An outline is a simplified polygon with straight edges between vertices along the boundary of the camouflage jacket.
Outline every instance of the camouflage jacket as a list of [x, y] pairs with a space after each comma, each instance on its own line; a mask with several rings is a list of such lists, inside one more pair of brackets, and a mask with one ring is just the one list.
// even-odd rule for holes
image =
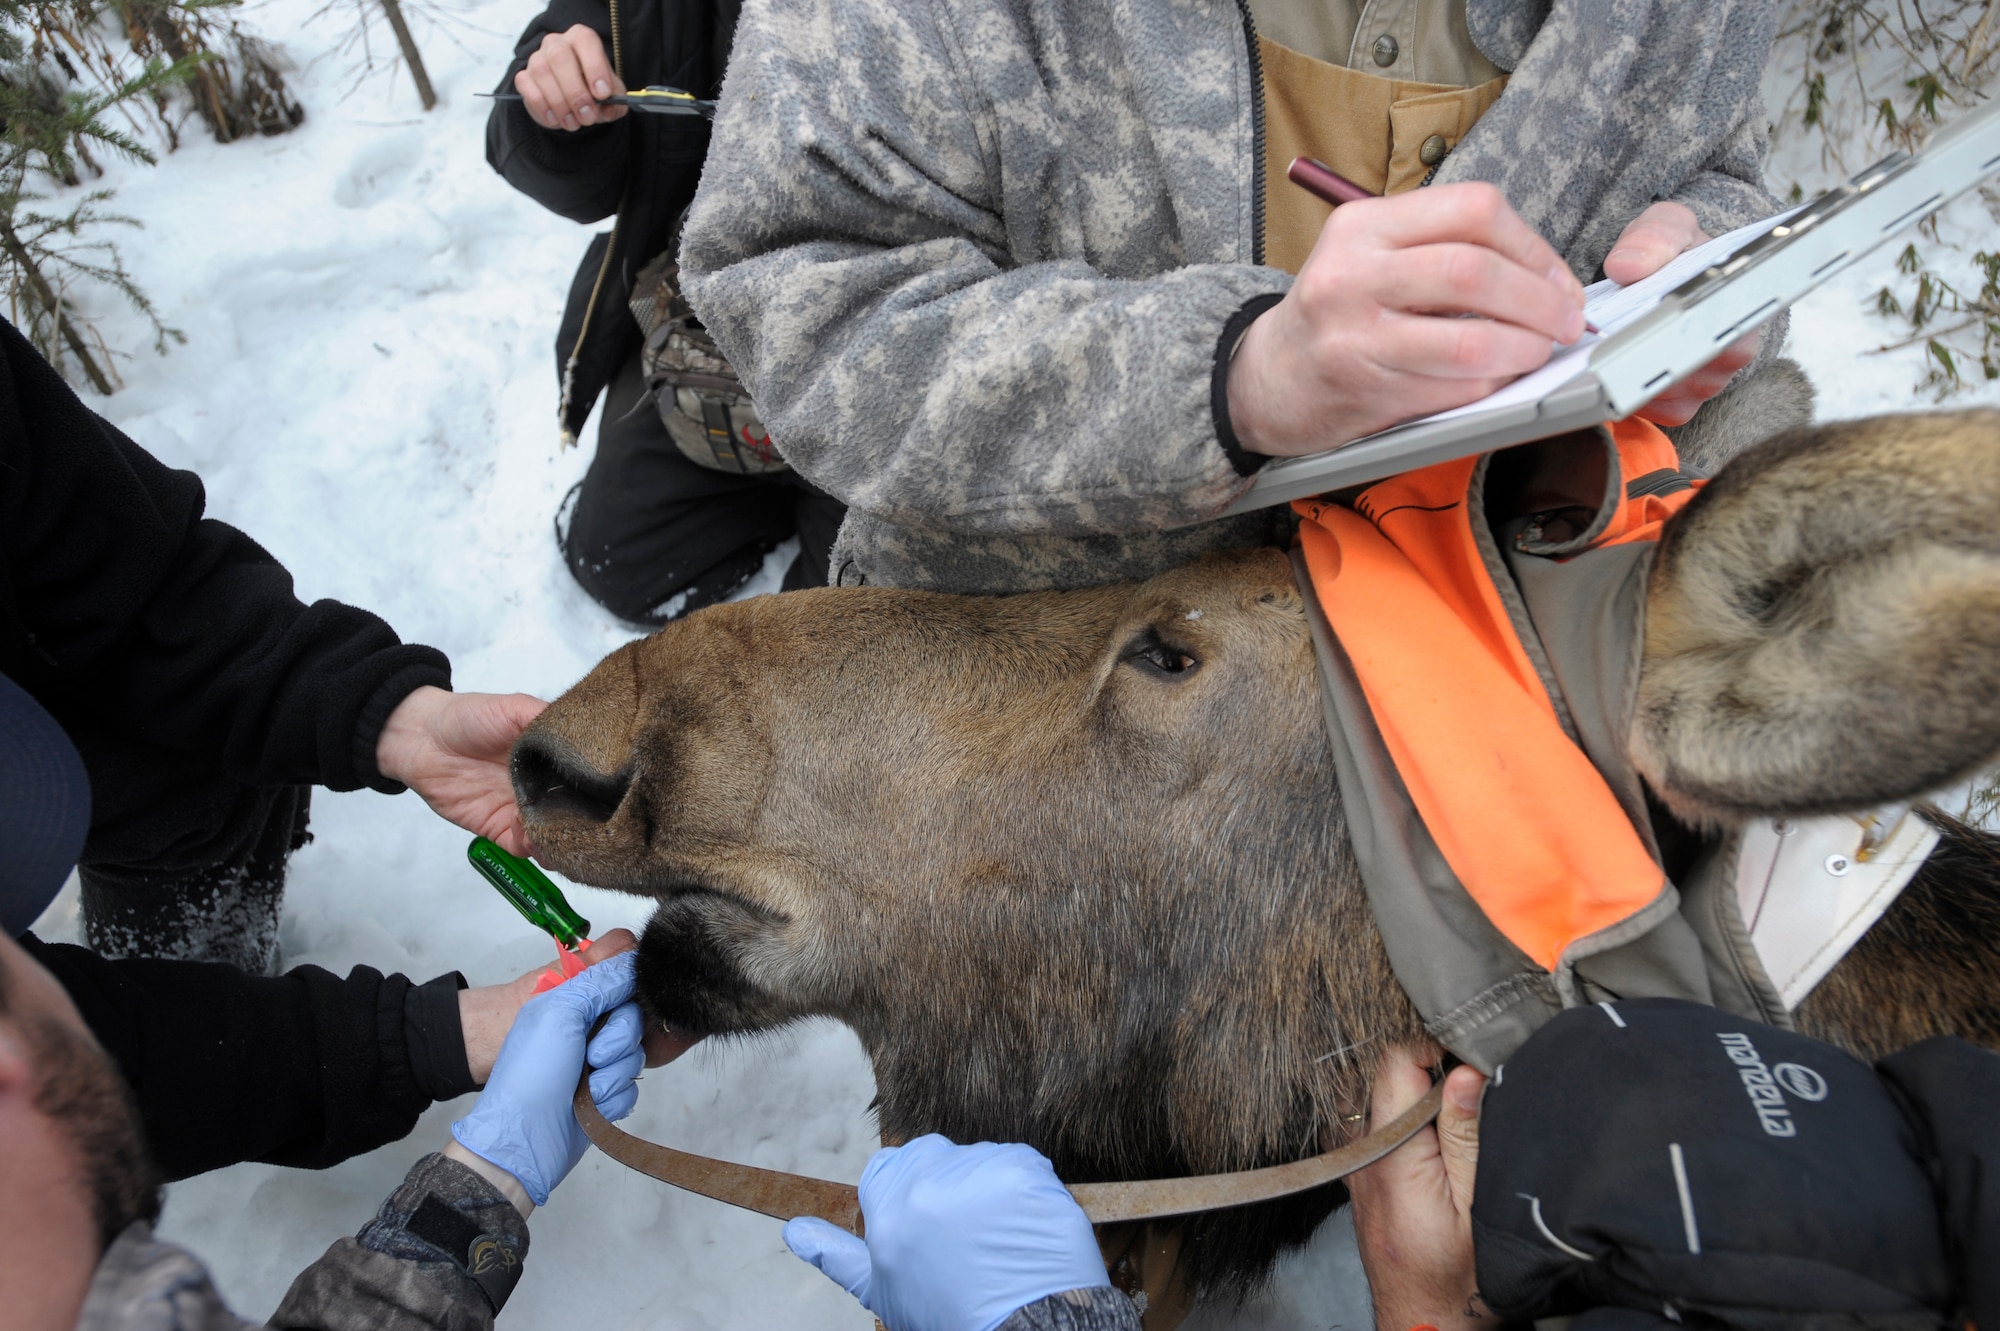
[[[495, 1314], [520, 1273], [529, 1240], [525, 1221], [501, 1193], [472, 1170], [435, 1153], [421, 1158], [356, 1238], [343, 1238], [300, 1274], [267, 1324], [253, 1323], [230, 1312], [201, 1261], [189, 1251], [156, 1238], [144, 1223], [133, 1224], [113, 1242], [99, 1263], [77, 1324], [77, 1331], [417, 1331], [491, 1331]], [[478, 1236], [477, 1247], [496, 1259], [482, 1262], [479, 1278], [470, 1275], [465, 1256], [436, 1246], [440, 1230]], [[426, 1207], [457, 1217], [441, 1225], [412, 1220]], [[504, 1267], [497, 1278], [483, 1267]]]
[[[681, 255], [687, 294], [755, 395], [766, 424], [797, 471], [850, 506], [833, 558], [834, 580], [994, 593], [1145, 577], [1210, 548], [1270, 542], [1283, 510], [1212, 520], [1248, 483], [1219, 442], [1214, 391], [1222, 329], [1250, 300], [1286, 289], [1289, 276], [1261, 265], [1261, 92], [1243, 0], [753, 0], [742, 13], [714, 140]], [[1470, 35], [1513, 81], [1442, 166], [1438, 180], [1491, 180], [1583, 277], [1593, 276], [1623, 226], [1654, 200], [1678, 199], [1714, 234], [1776, 210], [1760, 176], [1768, 142], [1759, 86], [1776, 19], [1770, 0], [1467, 0]]]

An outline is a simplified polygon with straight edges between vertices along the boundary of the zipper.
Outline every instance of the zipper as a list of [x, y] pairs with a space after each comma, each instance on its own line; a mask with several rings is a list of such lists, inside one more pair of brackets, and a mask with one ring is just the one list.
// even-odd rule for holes
[[[616, 258], [629, 192], [628, 182], [627, 198], [621, 200], [604, 254], [587, 302], [579, 331], [563, 369], [558, 412], [560, 448], [565, 450], [578, 442], [568, 423], [574, 394], [574, 383], [581, 352], [592, 329], [601, 295]], [[619, 0], [609, 0], [613, 71], [623, 84], [625, 76], [622, 54], [622, 30]], [[603, 391], [608, 392], [608, 383]]]
[[1266, 214], [1265, 112], [1262, 64], [1255, 23], [1247, 0], [1236, 0], [1245, 35], [1252, 99], [1253, 149], [1252, 262], [1261, 266], [1264, 262]]

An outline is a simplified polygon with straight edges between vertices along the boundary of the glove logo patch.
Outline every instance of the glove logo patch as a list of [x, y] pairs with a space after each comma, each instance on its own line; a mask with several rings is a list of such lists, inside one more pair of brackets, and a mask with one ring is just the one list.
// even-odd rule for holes
[[492, 1237], [482, 1237], [471, 1245], [467, 1253], [467, 1268], [475, 1277], [505, 1270], [516, 1265], [515, 1254]]
[[1775, 1065], [1771, 1070], [1773, 1077], [1784, 1090], [1800, 1100], [1811, 1102], [1823, 1101], [1829, 1093], [1829, 1088], [1824, 1078], [1814, 1070], [1801, 1064], [1788, 1062]]
[[1789, 1092], [1800, 1101], [1819, 1102], [1827, 1098], [1829, 1087], [1821, 1074], [1801, 1064], [1786, 1062], [1769, 1068], [1747, 1035], [1740, 1033], [1718, 1033], [1717, 1037], [1734, 1065], [1764, 1132], [1773, 1137], [1788, 1138], [1797, 1136], [1797, 1125], [1786, 1103], [1785, 1092]]

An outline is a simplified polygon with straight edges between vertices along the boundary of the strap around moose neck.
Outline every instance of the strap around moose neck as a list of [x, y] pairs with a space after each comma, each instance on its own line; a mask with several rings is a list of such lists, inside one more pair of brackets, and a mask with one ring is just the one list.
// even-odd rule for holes
[[[1068, 1189], [1093, 1224], [1153, 1219], [1238, 1206], [1274, 1199], [1337, 1181], [1381, 1159], [1434, 1120], [1443, 1102], [1441, 1083], [1403, 1114], [1351, 1144], [1301, 1161], [1254, 1170], [1172, 1179], [1070, 1185]], [[857, 1235], [863, 1232], [857, 1192], [853, 1185], [725, 1162], [683, 1152], [631, 1136], [604, 1119], [590, 1098], [587, 1081], [579, 1086], [574, 1103], [577, 1119], [593, 1143], [607, 1155], [634, 1170], [677, 1187], [783, 1220], [805, 1215], [823, 1219]]]

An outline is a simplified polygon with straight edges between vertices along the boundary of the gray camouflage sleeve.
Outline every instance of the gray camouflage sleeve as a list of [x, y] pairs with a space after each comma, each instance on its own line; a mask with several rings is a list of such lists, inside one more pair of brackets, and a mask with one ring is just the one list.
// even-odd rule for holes
[[1141, 1318], [1131, 1298], [1110, 1287], [1075, 1290], [1053, 1295], [1017, 1310], [998, 1326], [994, 1331], [1141, 1331]]
[[[1768, 190], [1763, 175], [1769, 147], [1761, 97], [1753, 102], [1750, 114], [1720, 147], [1709, 166], [1689, 180], [1672, 198], [1690, 207], [1706, 234], [1714, 237], [1774, 214], [1781, 206]], [[1739, 373], [1739, 379], [1761, 369], [1779, 357], [1788, 337], [1790, 308], [1779, 311], [1766, 322], [1756, 358]]]
[[472, 1170], [438, 1153], [421, 1158], [356, 1238], [343, 1238], [296, 1278], [269, 1325], [287, 1331], [489, 1331], [521, 1272], [529, 1241], [526, 1221], [499, 1191]]
[[[1286, 275], [1247, 264], [1201, 264], [1120, 281], [1081, 261], [1076, 219], [1061, 204], [1065, 148], [1042, 135], [1033, 69], [1019, 36], [953, 32], [928, 0], [773, 0], [745, 7], [699, 196], [688, 223], [681, 264], [688, 297], [752, 390], [765, 423], [797, 471], [849, 505], [898, 525], [978, 533], [1114, 534], [1180, 527], [1213, 517], [1247, 485], [1218, 442], [1209, 397], [1218, 342], [1224, 323], [1251, 298], [1289, 285]], [[1127, 255], [1171, 253], [1175, 240], [1135, 228], [1120, 239]]]
[[[1703, 167], [1670, 197], [1690, 208], [1708, 236], [1717, 236], [1769, 216], [1780, 210], [1780, 202], [1770, 193], [1765, 176], [1770, 147], [1768, 119], [1760, 87], [1747, 88], [1738, 119]], [[1731, 39], [1752, 50], [1769, 51], [1775, 27], [1774, 7], [1750, 5], [1733, 10], [1730, 20]], [[1764, 327], [1756, 358], [1739, 373], [1738, 380], [1757, 372], [1779, 358], [1788, 337], [1790, 310], [1786, 309], [1771, 317]]]

